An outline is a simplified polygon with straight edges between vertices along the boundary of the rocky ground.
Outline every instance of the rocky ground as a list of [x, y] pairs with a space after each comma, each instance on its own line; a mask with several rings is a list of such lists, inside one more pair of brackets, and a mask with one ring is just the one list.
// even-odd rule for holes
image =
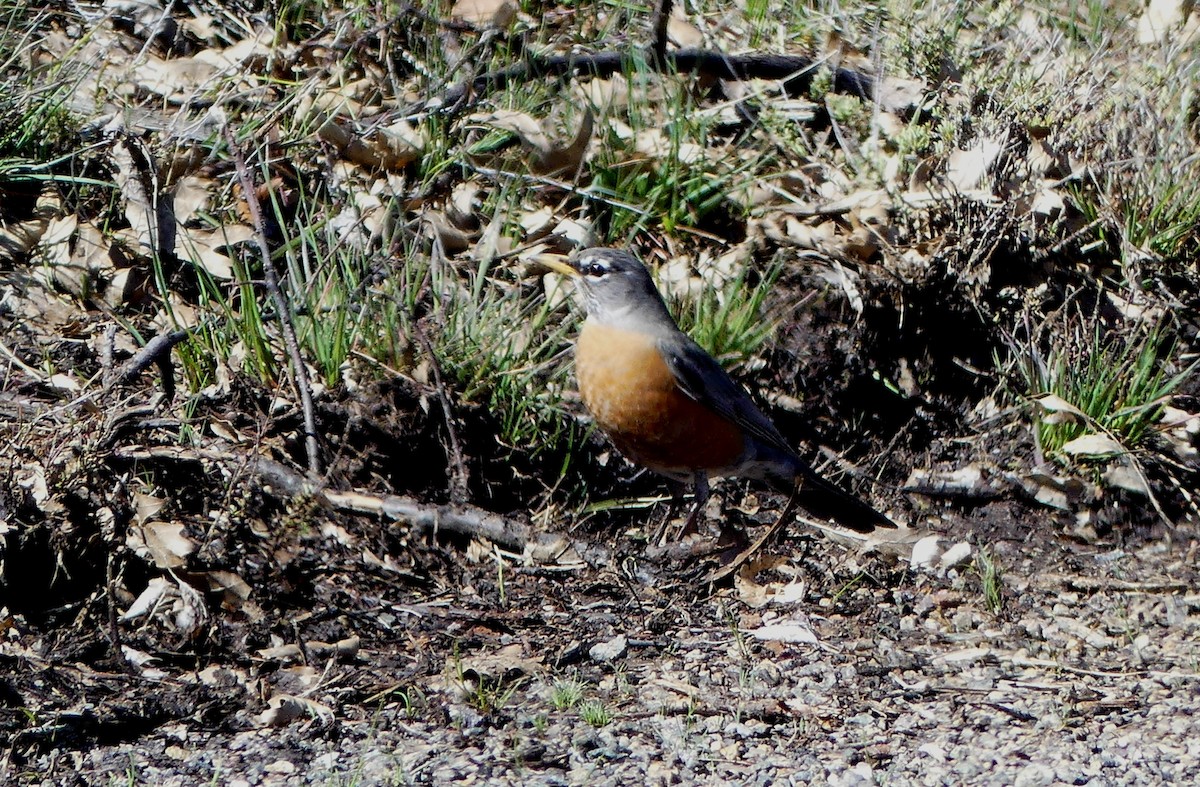
[[[989, 599], [977, 547], [954, 567], [915, 568], [796, 531], [741, 572], [730, 587], [706, 588], [678, 565], [666, 568], [648, 585], [635, 548], [605, 567], [523, 567], [486, 551], [425, 544], [426, 564], [410, 572], [371, 554], [382, 526], [372, 521], [341, 529], [327, 522], [296, 537], [289, 586], [251, 612], [221, 613], [208, 643], [186, 643], [135, 668], [109, 653], [107, 632], [19, 619], [9, 625], [2, 649], [9, 741], [4, 766], [9, 780], [33, 784], [306, 784], [511, 783], [1150, 784], [1193, 781], [1200, 772], [1196, 705], [1200, 648], [1194, 528], [1160, 531], [1146, 538], [1081, 545], [1043, 527], [1010, 526], [1006, 537], [988, 540], [987, 559], [1003, 572]], [[944, 538], [983, 542], [960, 523], [945, 527]], [[123, 630], [123, 647], [134, 649], [148, 631]]]

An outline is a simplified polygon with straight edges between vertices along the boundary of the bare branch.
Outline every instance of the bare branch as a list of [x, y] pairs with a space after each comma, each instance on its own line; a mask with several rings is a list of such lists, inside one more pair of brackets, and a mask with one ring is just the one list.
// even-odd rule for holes
[[293, 315], [289, 301], [283, 294], [279, 286], [279, 278], [266, 240], [265, 225], [253, 178], [231, 129], [226, 126], [225, 133], [255, 231], [255, 238], [259, 251], [264, 274], [264, 283], [277, 311], [284, 340], [291, 362], [291, 379], [301, 401], [304, 423], [305, 443], [309, 472], [315, 476], [320, 473], [320, 461], [311, 388], [293, 325]]

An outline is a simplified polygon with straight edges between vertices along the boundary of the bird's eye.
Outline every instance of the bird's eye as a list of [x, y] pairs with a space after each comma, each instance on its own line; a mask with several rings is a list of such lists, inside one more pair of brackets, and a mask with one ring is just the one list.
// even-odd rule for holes
[[583, 267], [583, 273], [588, 276], [597, 277], [603, 276], [608, 271], [601, 263], [590, 263]]

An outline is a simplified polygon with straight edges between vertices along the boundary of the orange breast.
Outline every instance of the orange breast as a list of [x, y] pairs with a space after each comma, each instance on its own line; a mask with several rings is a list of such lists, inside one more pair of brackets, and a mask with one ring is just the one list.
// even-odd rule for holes
[[622, 453], [632, 460], [668, 476], [689, 476], [695, 469], [717, 473], [735, 466], [746, 450], [742, 430], [729, 421], [688, 397], [681, 391], [654, 343], [643, 335], [586, 321], [576, 346], [576, 370], [581, 396], [596, 422]]

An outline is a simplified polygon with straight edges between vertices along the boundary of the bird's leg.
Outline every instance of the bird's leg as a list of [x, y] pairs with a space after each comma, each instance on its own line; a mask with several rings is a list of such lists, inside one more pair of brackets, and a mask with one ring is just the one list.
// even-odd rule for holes
[[667, 479], [667, 484], [671, 494], [672, 500], [665, 516], [655, 529], [653, 535], [649, 541], [650, 545], [661, 546], [666, 545], [667, 534], [677, 510], [677, 506], [681, 504], [684, 496], [687, 492], [687, 483], [672, 477]]
[[694, 496], [693, 508], [685, 522], [676, 535], [676, 540], [682, 539], [686, 535], [697, 533], [699, 523], [710, 495], [710, 487], [707, 473], [701, 469], [693, 472]]
[[[675, 534], [675, 540], [679, 540], [685, 535], [696, 532], [699, 521], [710, 494], [710, 488], [706, 472], [696, 470], [693, 474], [694, 500], [692, 509], [684, 523], [679, 527]], [[668, 518], [657, 531], [651, 543], [660, 546], [665, 545], [670, 522]]]
[[784, 509], [779, 515], [777, 519], [759, 539], [730, 558], [722, 567], [715, 570], [705, 577], [705, 581], [711, 583], [716, 582], [737, 571], [744, 564], [753, 557], [790, 521], [798, 503], [798, 490], [793, 490]]

